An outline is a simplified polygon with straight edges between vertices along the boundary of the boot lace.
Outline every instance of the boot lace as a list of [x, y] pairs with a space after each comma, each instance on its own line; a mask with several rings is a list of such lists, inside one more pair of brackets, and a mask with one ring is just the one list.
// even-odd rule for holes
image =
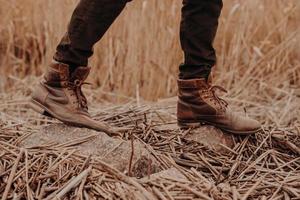
[[72, 92], [71, 95], [76, 97], [76, 100], [73, 101], [73, 103], [78, 105], [78, 108], [82, 108], [87, 110], [88, 108], [87, 104], [87, 100], [83, 93], [82, 92], [82, 86], [85, 85], [91, 85], [90, 83], [81, 81], [77, 79], [73, 82], [68, 82], [68, 90]]
[[228, 107], [228, 102], [225, 100], [219, 97], [216, 93], [218, 90], [223, 92], [227, 93], [227, 90], [220, 86], [210, 86], [208, 90], [209, 94], [211, 94], [212, 95], [210, 99], [216, 106], [216, 104], [220, 105], [221, 109], [224, 110]]

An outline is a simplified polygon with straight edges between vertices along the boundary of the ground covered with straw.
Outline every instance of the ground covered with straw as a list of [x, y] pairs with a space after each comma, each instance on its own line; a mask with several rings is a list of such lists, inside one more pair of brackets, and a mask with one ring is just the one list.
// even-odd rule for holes
[[300, 199], [300, 74], [299, 27], [300, 7], [299, 0], [225, 0], [215, 45], [219, 61], [214, 69], [214, 83], [225, 87], [229, 92], [225, 98], [237, 109], [260, 121], [265, 129], [253, 136], [233, 138], [233, 147], [221, 153], [198, 142], [186, 139], [194, 130], [179, 130], [176, 125], [176, 98], [153, 103], [143, 102], [142, 98], [149, 100], [175, 96], [178, 66], [182, 61], [182, 52], [178, 41], [181, 1], [168, 0], [160, 1], [132, 1], [96, 48], [94, 56], [89, 64], [94, 67], [89, 80], [96, 88], [85, 90], [90, 103], [90, 110], [94, 118], [124, 129], [123, 140], [128, 142], [133, 140], [143, 144], [161, 168], [158, 174], [150, 176], [151, 168], [144, 178], [132, 177], [130, 165], [127, 172], [118, 170], [95, 155], [85, 155], [75, 150], [76, 146], [90, 142], [95, 136], [87, 137], [58, 144], [54, 143], [42, 144], [33, 148], [24, 148], [21, 142], [38, 134], [44, 135], [47, 129], [64, 126], [56, 120], [41, 116], [26, 108], [26, 103], [37, 79], [30, 76], [41, 75], [51, 59], [55, 48], [65, 31], [76, 1], [46, 0], [42, 1], [30, 0], [0, 0], [0, 49], [0, 199], [134, 199], [138, 200], [149, 199], [183, 199]]
[[[127, 173], [121, 172], [97, 157], [83, 155], [79, 152], [74, 151], [73, 147], [84, 141], [71, 141], [67, 144], [63, 145], [50, 144], [30, 149], [20, 147], [21, 142], [32, 134], [38, 132], [42, 135], [41, 128], [61, 123], [53, 119], [43, 117], [26, 108], [26, 101], [32, 88], [29, 82], [25, 80], [22, 84], [16, 84], [12, 91], [0, 94], [0, 193], [2, 199], [143, 199], [170, 199], [244, 199], [299, 199], [300, 193], [300, 130], [299, 121], [295, 120], [285, 127], [278, 127], [272, 123], [264, 124], [264, 130], [254, 135], [245, 137], [234, 137], [234, 147], [225, 152], [221, 152], [208, 148], [203, 144], [186, 140], [186, 136], [191, 130], [181, 130], [176, 128], [175, 107], [174, 99], [152, 103], [148, 103], [137, 100], [124, 104], [112, 105], [97, 101], [92, 98], [90, 91], [86, 91], [92, 103], [91, 112], [96, 119], [103, 120], [112, 125], [125, 128], [123, 140], [140, 140], [160, 164], [161, 172], [155, 175], [149, 175], [143, 178], [132, 177]], [[256, 109], [251, 109], [246, 111], [251, 114]], [[18, 83], [24, 80], [14, 80]], [[296, 96], [292, 100], [300, 98]]]

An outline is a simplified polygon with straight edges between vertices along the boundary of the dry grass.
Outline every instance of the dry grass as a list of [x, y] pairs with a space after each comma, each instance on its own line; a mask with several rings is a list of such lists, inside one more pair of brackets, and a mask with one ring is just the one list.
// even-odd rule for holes
[[[176, 199], [180, 200], [195, 199], [227, 200], [236, 199], [298, 199], [300, 192], [299, 182], [300, 164], [300, 130], [299, 125], [286, 128], [265, 127], [263, 131], [249, 137], [235, 137], [233, 148], [229, 151], [221, 153], [207, 147], [200, 143], [189, 140], [187, 136], [194, 130], [181, 130], [176, 127], [174, 100], [167, 100], [162, 103], [137, 106], [135, 102], [118, 106], [111, 106], [105, 107], [98, 105], [90, 111], [97, 120], [104, 120], [114, 126], [118, 126], [129, 130], [124, 133], [123, 140], [130, 140], [132, 133], [135, 139], [145, 144], [150, 153], [160, 165], [163, 170], [176, 169], [175, 174], [169, 175], [164, 174], [138, 179], [128, 176], [105, 163], [100, 153], [91, 157], [81, 154], [75, 147], [80, 144], [94, 139], [93, 135], [79, 139], [74, 138], [62, 143], [56, 143], [60, 140], [46, 141], [35, 147], [24, 149], [20, 148], [20, 144], [25, 139], [35, 133], [43, 134], [52, 127], [61, 134], [60, 130], [75, 132], [76, 128], [66, 128], [55, 120], [40, 116], [32, 111], [28, 111], [21, 105], [23, 101], [21, 94], [12, 94], [0, 97], [0, 113], [0, 182], [0, 194], [11, 199], [114, 199], [150, 200], [163, 199]], [[23, 91], [27, 91], [26, 86], [18, 86]], [[86, 130], [78, 130], [86, 133]]]
[[[218, 52], [219, 61], [214, 73], [216, 83], [224, 85], [229, 91], [228, 96], [235, 105], [253, 108], [253, 114], [262, 121], [267, 123], [274, 122], [277, 126], [294, 123], [299, 115], [300, 56], [299, 35], [300, 5], [298, 0], [231, 0], [226, 1], [220, 23], [220, 27], [215, 45]], [[98, 100], [122, 101], [132, 97], [139, 97], [150, 100], [176, 95], [177, 66], [182, 60], [182, 53], [180, 49], [178, 37], [181, 1], [166, 0], [162, 3], [154, 0], [131, 2], [100, 43], [96, 47], [96, 53], [90, 63], [94, 68], [90, 80], [98, 90], [91, 95]], [[12, 85], [14, 79], [5, 80], [7, 76], [29, 79], [29, 75], [40, 75], [52, 56], [56, 45], [66, 29], [67, 22], [76, 3], [72, 1], [51, 0], [47, 1], [22, 0], [0, 1], [1, 5], [0, 12], [0, 66], [0, 91]]]
[[[265, 90], [272, 88], [281, 88], [289, 85], [299, 83], [299, 0], [294, 0], [231, 0], [226, 2], [220, 22], [220, 27], [216, 43], [219, 59], [216, 76], [219, 83], [224, 83], [232, 90], [231, 95], [236, 96], [248, 97], [248, 92], [255, 93], [259, 86]], [[181, 1], [166, 0], [162, 3], [158, 1], [143, 1], [130, 2], [126, 9], [101, 42], [97, 45], [95, 55], [91, 63], [93, 70], [92, 80], [105, 91], [111, 91], [128, 96], [134, 96], [138, 90], [141, 96], [147, 99], [155, 99], [161, 97], [176, 95], [176, 84], [177, 66], [183, 60], [178, 38]], [[1, 46], [1, 74], [11, 74], [22, 78], [30, 74], [40, 74], [51, 58], [57, 43], [65, 31], [67, 23], [76, 2], [69, 0], [64, 1], [58, 0], [37, 1], [33, 0], [14, 0], [8, 1], [0, 0], [1, 6], [0, 10], [1, 20], [0, 36]]]
[[[226, 0], [216, 41], [219, 60], [214, 75], [217, 84], [221, 84], [230, 91], [226, 97], [236, 108], [247, 107], [247, 113], [263, 123], [265, 131], [254, 136], [245, 138], [237, 138], [234, 150], [226, 155], [221, 155], [216, 152], [208, 150], [200, 144], [185, 143], [183, 133], [177, 130], [152, 130], [149, 138], [145, 138], [145, 128], [152, 128], [155, 124], [174, 123], [174, 113], [167, 113], [167, 107], [147, 109], [137, 106], [132, 107], [122, 106], [118, 109], [107, 107], [103, 110], [101, 106], [108, 101], [130, 101], [137, 105], [142, 104], [142, 99], [153, 100], [176, 95], [177, 66], [183, 60], [178, 39], [180, 1], [168, 0], [161, 2], [157, 0], [144, 0], [130, 3], [124, 12], [96, 48], [96, 52], [91, 62], [93, 72], [90, 78], [95, 87], [85, 91], [92, 105], [92, 113], [100, 119], [112, 115], [120, 116], [109, 121], [113, 125], [135, 127], [133, 133], [153, 148], [152, 152], [164, 160], [165, 167], [176, 166], [188, 180], [184, 182], [161, 179], [143, 182], [123, 175], [95, 159], [90, 164], [92, 171], [88, 169], [82, 177], [80, 185], [68, 195], [80, 194], [108, 198], [121, 198], [123, 193], [132, 194], [132, 199], [142, 199], [144, 189], [157, 196], [164, 195], [170, 199], [178, 197], [190, 199], [204, 195], [217, 199], [283, 199], [296, 198], [300, 194], [299, 179], [300, 89], [300, 49], [299, 34], [300, 6], [298, 0]], [[60, 192], [70, 186], [68, 179], [79, 175], [83, 171], [86, 158], [74, 153], [67, 159], [60, 157], [61, 149], [37, 149], [22, 151], [18, 145], [20, 141], [34, 132], [40, 131], [40, 127], [58, 122], [42, 117], [24, 108], [24, 99], [27, 99], [37, 79], [35, 75], [40, 75], [51, 58], [56, 45], [64, 31], [71, 12], [75, 5], [75, 1], [47, 0], [42, 1], [28, 0], [0, 0], [0, 159], [0, 191], [13, 188], [16, 195], [31, 196], [38, 197], [44, 189], [50, 190], [44, 196], [50, 195], [54, 191]], [[48, 167], [55, 160], [61, 164], [52, 170], [56, 173], [53, 177], [42, 179]], [[148, 119], [157, 114], [166, 115], [163, 121], [143, 121], [146, 115]], [[170, 145], [156, 146], [171, 138]], [[10, 181], [9, 176], [14, 178], [16, 174], [20, 177]], [[103, 175], [101, 186], [97, 181]], [[20, 163], [16, 161], [20, 154]], [[198, 170], [189, 170], [191, 166]], [[222, 173], [216, 174], [216, 169]], [[11, 189], [8, 196], [13, 194]], [[174, 109], [175, 104], [169, 106]], [[41, 173], [37, 173], [38, 167]]]

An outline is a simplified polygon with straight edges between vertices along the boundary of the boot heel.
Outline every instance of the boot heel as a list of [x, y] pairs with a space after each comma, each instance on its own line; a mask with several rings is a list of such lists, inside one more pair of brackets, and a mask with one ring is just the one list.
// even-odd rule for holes
[[204, 126], [204, 123], [198, 122], [192, 122], [190, 123], [178, 121], [177, 123], [180, 128], [185, 129], [194, 128], [198, 128], [202, 126], [203, 124]]

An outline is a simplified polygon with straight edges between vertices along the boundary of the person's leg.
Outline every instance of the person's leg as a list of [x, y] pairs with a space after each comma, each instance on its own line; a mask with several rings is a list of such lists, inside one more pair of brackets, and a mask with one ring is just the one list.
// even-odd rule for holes
[[93, 47], [96, 42], [100, 40], [105, 33], [124, 8], [127, 2], [132, 0], [81, 0], [77, 6], [72, 16], [67, 32], [62, 39], [57, 48], [54, 58], [56, 61], [74, 66], [86, 66], [88, 63], [88, 59], [93, 53]]
[[109, 134], [116, 134], [115, 130], [105, 124], [99, 122], [92, 119], [88, 112], [87, 100], [82, 92], [81, 88], [90, 71], [90, 67], [87, 67], [88, 59], [93, 53], [92, 49], [94, 44], [101, 38], [116, 18], [121, 12], [129, 0], [81, 0], [74, 12], [71, 19], [67, 32], [61, 41], [54, 56], [54, 61], [48, 67], [41, 82], [37, 86], [32, 95], [30, 106], [36, 111], [42, 114], [56, 118], [67, 124], [81, 127], [85, 127], [105, 132]]
[[179, 72], [179, 78], [185, 79], [194, 78], [208, 77], [211, 70], [211, 67], [215, 65], [216, 61], [216, 57], [214, 47], [213, 49], [213, 44], [217, 29], [218, 25], [218, 21], [223, 5], [221, 0], [183, 0], [182, 17], [180, 32], [181, 45], [184, 52], [184, 63], [180, 65]]
[[181, 31], [181, 42], [185, 57], [184, 64], [180, 65], [180, 70], [178, 82], [178, 92], [179, 96], [178, 100], [177, 115], [178, 125], [183, 128], [190, 128], [207, 124], [215, 126], [225, 131], [235, 134], [251, 134], [260, 131], [261, 127], [259, 122], [234, 112], [230, 110], [226, 101], [217, 96], [216, 91], [218, 89], [225, 90], [218, 86], [212, 86], [208, 78], [212, 67], [216, 62], [216, 55], [213, 47], [213, 43], [216, 33], [218, 25], [218, 20], [222, 7], [222, 0], [183, 0]]

